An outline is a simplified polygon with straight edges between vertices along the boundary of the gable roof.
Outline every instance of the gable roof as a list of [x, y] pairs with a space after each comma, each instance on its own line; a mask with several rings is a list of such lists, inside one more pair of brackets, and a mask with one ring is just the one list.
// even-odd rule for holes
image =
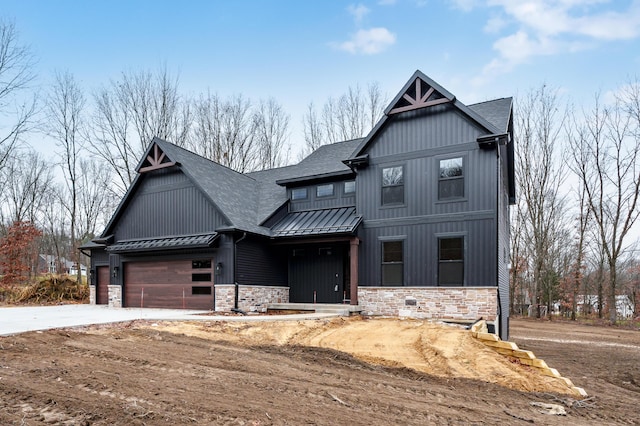
[[[482, 127], [490, 134], [503, 133], [491, 121], [473, 109], [460, 102], [456, 97], [422, 72], [417, 70], [393, 99], [385, 110], [384, 116], [380, 119], [376, 125], [362, 141], [352, 155], [351, 160], [360, 155], [392, 116], [405, 111], [425, 108], [436, 105], [449, 104], [456, 108], [470, 119]], [[403, 99], [409, 98], [410, 107], [403, 107]], [[421, 93], [417, 93], [419, 89]]]

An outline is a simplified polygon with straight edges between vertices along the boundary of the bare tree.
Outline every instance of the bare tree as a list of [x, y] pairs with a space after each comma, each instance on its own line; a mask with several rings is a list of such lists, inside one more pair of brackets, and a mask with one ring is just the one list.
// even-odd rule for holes
[[0, 20], [0, 114], [3, 118], [0, 128], [0, 172], [6, 163], [13, 151], [19, 144], [24, 133], [30, 130], [32, 126], [32, 119], [36, 111], [36, 97], [27, 97], [27, 101], [19, 99], [35, 77], [33, 70], [34, 60], [28, 48], [19, 43], [17, 31], [13, 23]]
[[96, 111], [92, 121], [92, 134], [89, 140], [92, 152], [107, 163], [116, 175], [114, 182], [116, 195], [123, 195], [135, 177], [135, 168], [143, 153], [154, 136], [162, 138], [181, 146], [186, 144], [192, 122], [191, 102], [179, 94], [179, 82], [177, 77], [173, 78], [164, 67], [155, 74], [147, 71], [123, 73], [120, 81], [113, 81], [94, 95]]
[[588, 202], [608, 269], [609, 279], [608, 305], [610, 322], [614, 324], [617, 318], [616, 303], [618, 262], [626, 249], [625, 241], [640, 212], [638, 201], [640, 193], [640, 166], [638, 159], [640, 148], [640, 89], [636, 81], [623, 90], [617, 97], [612, 106], [602, 106], [598, 95], [592, 110], [584, 113], [580, 124], [576, 124], [574, 131], [570, 139], [573, 153], [573, 169], [585, 187]]
[[258, 137], [256, 137], [256, 121], [251, 111], [251, 101], [240, 95], [233, 96], [226, 100], [221, 99], [217, 94], [209, 94], [201, 96], [195, 103], [195, 116], [191, 149], [203, 156], [242, 173], [254, 170], [258, 167]]
[[112, 193], [108, 190], [113, 176], [109, 166], [94, 159], [80, 159], [80, 166], [81, 171], [79, 185], [78, 210], [79, 210], [78, 235], [78, 239], [83, 242], [94, 237], [98, 227], [106, 225], [106, 222], [115, 206], [116, 200]]
[[50, 164], [45, 161], [40, 154], [34, 151], [27, 152], [14, 152], [3, 171], [5, 185], [0, 195], [0, 201], [4, 207], [4, 211], [0, 212], [4, 217], [2, 222], [10, 223], [27, 221], [37, 223], [44, 203], [44, 194], [49, 188], [53, 179]]
[[588, 207], [586, 196], [586, 188], [581, 184], [578, 193], [578, 205], [579, 209], [576, 221], [576, 235], [575, 260], [573, 266], [573, 272], [571, 292], [571, 319], [576, 320], [578, 296], [581, 288], [584, 275], [584, 263], [585, 249], [588, 227], [590, 223], [590, 210]]
[[75, 79], [69, 72], [55, 74], [55, 81], [47, 102], [48, 123], [47, 128], [49, 135], [55, 140], [60, 152], [61, 165], [65, 178], [66, 195], [64, 205], [70, 221], [70, 232], [72, 256], [77, 265], [78, 282], [81, 282], [80, 254], [77, 247], [80, 187], [82, 170], [79, 166], [83, 148], [82, 134], [84, 130], [83, 113], [86, 102], [82, 91]]
[[301, 156], [309, 154], [322, 145], [347, 140], [363, 137], [372, 129], [381, 117], [384, 110], [386, 99], [377, 83], [370, 83], [365, 92], [358, 86], [348, 88], [347, 92], [337, 98], [329, 98], [324, 104], [320, 114], [317, 113], [314, 104], [310, 103], [303, 118], [303, 129], [305, 141], [305, 147]]
[[254, 125], [257, 140], [258, 158], [257, 169], [268, 169], [286, 165], [288, 161], [290, 150], [287, 141], [289, 134], [289, 124], [290, 118], [279, 103], [273, 98], [269, 98], [268, 100], [259, 102], [254, 112]]
[[520, 101], [516, 113], [518, 125], [516, 180], [521, 194], [519, 208], [524, 220], [524, 240], [529, 246], [526, 251], [529, 255], [533, 277], [531, 295], [536, 308], [536, 317], [541, 315], [540, 309], [543, 300], [549, 309], [551, 304], [552, 287], [557, 284], [554, 274], [554, 253], [565, 231], [563, 220], [565, 201], [560, 192], [560, 188], [565, 178], [565, 174], [562, 169], [562, 160], [559, 142], [565, 121], [564, 114], [558, 114], [558, 100], [555, 92], [549, 91], [545, 85], [538, 89], [532, 91]]

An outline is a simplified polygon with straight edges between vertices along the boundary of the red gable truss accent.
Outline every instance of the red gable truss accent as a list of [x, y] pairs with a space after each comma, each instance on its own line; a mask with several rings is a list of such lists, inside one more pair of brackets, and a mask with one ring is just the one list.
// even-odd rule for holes
[[416, 78], [414, 85], [411, 86], [388, 113], [390, 115], [412, 110], [450, 102], [448, 98], [444, 96], [419, 78]]
[[157, 144], [154, 144], [152, 150], [143, 163], [143, 167], [139, 168], [139, 173], [143, 173], [163, 168], [174, 166], [177, 163], [169, 161], [165, 154], [159, 147]]

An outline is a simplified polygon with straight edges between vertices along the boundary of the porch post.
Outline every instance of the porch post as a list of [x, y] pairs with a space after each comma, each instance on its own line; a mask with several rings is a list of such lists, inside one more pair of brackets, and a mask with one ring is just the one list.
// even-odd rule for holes
[[358, 305], [358, 252], [359, 238], [354, 236], [350, 240], [350, 305]]

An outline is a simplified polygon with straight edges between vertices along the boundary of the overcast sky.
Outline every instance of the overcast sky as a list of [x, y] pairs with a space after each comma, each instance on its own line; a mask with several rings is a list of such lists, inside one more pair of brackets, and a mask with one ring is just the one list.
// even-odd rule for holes
[[328, 97], [341, 95], [348, 87], [376, 81], [391, 99], [417, 68], [468, 104], [498, 97], [515, 96], [546, 83], [578, 103], [591, 100], [596, 92], [609, 93], [640, 73], [640, 1], [566, 0], [553, 1], [537, 0], [387, 0], [355, 2], [298, 0], [294, 1], [133, 1], [66, 1], [0, 0], [0, 16], [15, 22], [21, 41], [30, 45], [38, 61], [39, 84], [46, 86], [55, 70], [69, 70], [89, 93], [127, 70], [155, 70], [165, 64], [171, 72], [179, 75], [182, 92], [195, 95], [208, 90], [224, 95], [241, 93], [254, 100], [274, 96], [291, 115], [293, 128], [291, 138], [294, 145], [302, 142], [301, 121], [305, 107], [311, 101], [321, 105]]

